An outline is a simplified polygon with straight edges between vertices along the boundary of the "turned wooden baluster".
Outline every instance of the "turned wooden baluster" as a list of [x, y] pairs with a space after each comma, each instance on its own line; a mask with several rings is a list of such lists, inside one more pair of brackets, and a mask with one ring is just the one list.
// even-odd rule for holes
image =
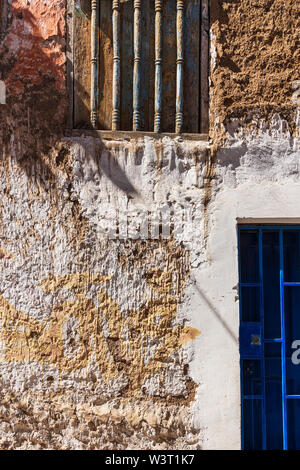
[[134, 60], [133, 83], [133, 131], [139, 131], [141, 126], [140, 105], [140, 89], [141, 71], [140, 72], [141, 65], [141, 0], [134, 0]]
[[91, 102], [90, 119], [92, 127], [95, 128], [97, 124], [97, 112], [98, 90], [98, 59], [99, 55], [98, 44], [99, 33], [98, 30], [99, 8], [99, 0], [92, 0], [91, 5]]
[[162, 101], [162, 0], [155, 0], [155, 105], [154, 128], [154, 132], [161, 132], [161, 123]]
[[176, 89], [176, 114], [175, 133], [182, 133], [183, 119], [183, 78], [184, 56], [184, 0], [177, 0], [177, 39], [177, 60], [176, 62], [177, 66]]
[[121, 62], [120, 51], [120, 0], [113, 0], [112, 9], [113, 42], [113, 88], [112, 92], [113, 100], [112, 123], [112, 130], [120, 130], [120, 108], [121, 86], [121, 67], [120, 60]]

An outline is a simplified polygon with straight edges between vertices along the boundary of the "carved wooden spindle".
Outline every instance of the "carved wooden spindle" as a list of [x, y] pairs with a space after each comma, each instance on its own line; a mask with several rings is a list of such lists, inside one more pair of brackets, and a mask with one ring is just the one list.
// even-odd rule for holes
[[121, 85], [121, 67], [120, 63], [121, 59], [120, 54], [120, 0], [113, 0], [112, 9], [113, 42], [113, 88], [112, 92], [113, 100], [112, 123], [112, 130], [119, 130], [120, 126], [120, 107]]
[[177, 0], [177, 58], [176, 64], [177, 64], [176, 92], [176, 116], [175, 133], [182, 133], [183, 119], [183, 78], [184, 56], [184, 0]]
[[140, 122], [141, 118], [140, 113], [140, 81], [141, 75], [140, 71], [141, 55], [141, 0], [134, 0], [134, 60], [133, 83], [133, 130], [136, 131], [140, 130]]
[[209, 77], [208, 73], [209, 69], [209, 32], [210, 28], [209, 23], [209, 0], [201, 0], [201, 38], [200, 42], [201, 46], [200, 53], [200, 89], [201, 93], [200, 98], [200, 133], [208, 133], [209, 125], [209, 117], [208, 112], [209, 106], [208, 102], [209, 92]]
[[162, 0], [155, 0], [155, 105], [154, 128], [154, 132], [161, 132], [161, 123], [162, 101]]
[[99, 7], [99, 0], [92, 0], [91, 5], [91, 109], [90, 118], [92, 127], [95, 128], [97, 124], [97, 117], [98, 83], [98, 59], [99, 55], [98, 46], [98, 29]]

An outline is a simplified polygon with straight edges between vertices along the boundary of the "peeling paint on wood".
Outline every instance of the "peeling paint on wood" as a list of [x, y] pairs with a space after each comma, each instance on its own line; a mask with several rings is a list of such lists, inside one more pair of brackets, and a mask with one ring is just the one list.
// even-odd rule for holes
[[92, 0], [91, 5], [91, 124], [93, 128], [96, 128], [98, 117], [97, 119], [98, 103], [98, 32], [99, 10], [99, 0]]
[[176, 22], [177, 36], [177, 56], [176, 63], [177, 67], [176, 80], [176, 116], [175, 133], [181, 133], [183, 124], [183, 97], [184, 77], [183, 73], [184, 55], [184, 0], [177, 0], [177, 18]]
[[155, 3], [155, 105], [154, 128], [154, 132], [161, 132], [161, 122], [162, 100], [162, 7], [162, 0], [156, 0]]
[[121, 67], [120, 63], [121, 59], [120, 49], [121, 45], [120, 42], [120, 4], [119, 0], [113, 0], [112, 9], [113, 21], [113, 93], [112, 91], [113, 97], [112, 126], [112, 131], [118, 130], [120, 126], [120, 117], [121, 83]]
[[140, 104], [141, 82], [141, 40], [142, 42], [141, 33], [141, 0], [134, 0], [134, 57], [133, 80], [133, 131], [137, 131], [141, 130], [140, 123]]

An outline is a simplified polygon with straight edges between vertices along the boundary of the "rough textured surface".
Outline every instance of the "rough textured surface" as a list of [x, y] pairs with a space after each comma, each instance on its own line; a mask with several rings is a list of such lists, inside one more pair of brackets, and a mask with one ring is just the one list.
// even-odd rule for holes
[[[212, 1], [211, 60], [210, 143], [167, 138], [157, 140], [147, 137], [113, 141], [90, 137], [64, 137], [68, 102], [66, 87], [65, 1], [10, 0], [6, 36], [0, 47], [0, 79], [6, 83], [7, 105], [0, 105], [0, 322], [0, 449], [34, 448], [94, 449], [107, 448], [154, 448], [159, 449], [240, 448], [240, 435], [236, 218], [297, 218], [300, 214], [296, 203], [300, 195], [299, 170], [299, 113], [291, 85], [297, 78], [296, 35], [297, 22], [296, 1]], [[171, 224], [163, 220], [166, 214], [171, 216]]]
[[244, 0], [224, 1], [212, 0], [211, 9], [211, 31], [213, 47], [212, 52], [211, 77], [212, 88], [211, 99], [211, 130], [215, 145], [224, 136], [231, 119], [240, 118], [244, 126], [251, 128], [257, 128], [257, 120], [262, 119], [268, 123], [275, 112], [279, 112], [288, 122], [293, 133], [296, 129], [294, 117], [295, 107], [291, 100], [292, 93], [291, 88], [293, 81], [299, 79], [299, 33], [300, 23], [297, 2], [291, 0], [283, 2], [279, 0]]
[[[73, 170], [73, 179], [66, 185], [64, 172], [58, 170], [56, 185], [56, 213], [52, 214], [51, 193], [30, 180], [11, 158], [9, 174], [3, 173], [1, 190], [4, 195], [9, 180], [10, 193], [2, 199], [2, 220], [1, 333], [1, 386], [4, 401], [10, 402], [12, 391], [17, 403], [29, 400], [37, 422], [40, 408], [59, 407], [60, 401], [84, 416], [78, 426], [62, 428], [60, 435], [48, 441], [39, 436], [44, 432], [29, 429], [25, 445], [32, 446], [36, 442], [44, 442], [43, 446], [110, 447], [187, 447], [198, 442], [188, 408], [195, 397], [196, 385], [189, 375], [190, 355], [187, 345], [201, 333], [191, 325], [189, 314], [179, 311], [189, 277], [191, 262], [189, 250], [182, 241], [190, 235], [182, 232], [182, 240], [170, 239], [135, 240], [134, 232], [146, 211], [152, 214], [155, 208], [169, 203], [180, 206], [181, 201], [176, 193], [160, 191], [153, 179], [161, 177], [167, 167], [174, 166], [169, 177], [175, 181], [174, 188], [182, 187], [183, 199], [199, 192], [196, 157], [191, 163], [187, 152], [183, 150], [178, 163], [174, 162], [176, 145], [169, 139], [165, 142], [164, 168], [160, 169], [152, 139], [132, 144], [134, 154], [128, 155], [129, 144], [97, 143], [92, 137], [64, 142], [70, 146], [69, 160]], [[98, 442], [84, 425], [87, 408], [91, 415], [100, 416], [99, 423], [110, 421]], [[118, 223], [119, 239], [106, 239], [116, 219]], [[76, 225], [72, 220], [74, 204], [82, 209]], [[184, 167], [190, 168], [190, 182], [181, 181]], [[144, 161], [137, 165], [135, 151], [137, 144]], [[125, 175], [135, 167], [135, 180], [128, 181]], [[2, 446], [20, 445], [6, 437]], [[196, 155], [206, 154], [197, 144], [193, 144]], [[122, 221], [126, 206], [132, 220]], [[66, 421], [69, 411], [62, 410], [62, 419]], [[95, 424], [96, 436], [103, 427]], [[33, 195], [24, 201], [24, 191]], [[131, 440], [123, 433], [130, 428]], [[133, 202], [127, 201], [131, 190]], [[201, 218], [195, 206], [195, 217]], [[143, 175], [143, 188], [138, 187]]]

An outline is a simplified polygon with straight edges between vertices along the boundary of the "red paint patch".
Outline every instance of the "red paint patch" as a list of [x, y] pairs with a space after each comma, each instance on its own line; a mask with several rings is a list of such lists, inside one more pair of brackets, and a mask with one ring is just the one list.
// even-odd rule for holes
[[13, 95], [22, 93], [25, 85], [31, 84], [36, 85], [41, 84], [45, 75], [54, 77], [56, 86], [59, 91], [64, 91], [66, 86], [65, 71], [65, 65], [66, 61], [65, 50], [65, 2], [61, 0], [48, 0], [46, 3], [39, 0], [32, 0], [29, 5], [26, 0], [13, 0], [11, 7], [11, 12], [13, 16], [13, 20], [6, 37], [5, 43], [8, 47], [10, 51], [16, 55], [18, 59], [8, 77], [5, 81], [7, 86], [8, 94]]

